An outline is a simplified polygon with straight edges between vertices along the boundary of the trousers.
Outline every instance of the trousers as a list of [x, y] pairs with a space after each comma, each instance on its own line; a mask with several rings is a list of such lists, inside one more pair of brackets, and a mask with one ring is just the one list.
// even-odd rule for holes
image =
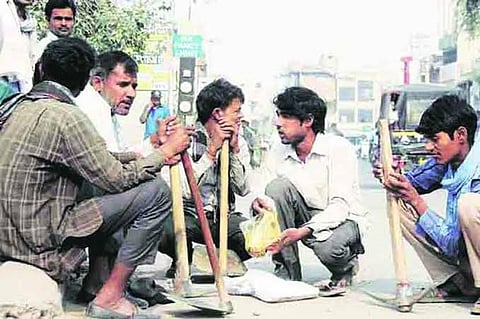
[[[361, 242], [359, 229], [357, 223], [351, 220], [346, 220], [337, 227], [331, 230], [331, 235], [325, 240], [319, 241], [312, 234], [302, 240], [303, 244], [312, 249], [321, 262], [332, 274], [332, 279], [337, 279], [341, 278], [346, 274], [352, 271], [356, 263], [357, 256], [364, 253], [364, 248]], [[266, 187], [265, 194], [273, 199], [277, 212], [281, 230], [300, 227], [311, 219], [314, 214], [322, 213], [322, 211], [308, 207], [303, 197], [292, 183], [286, 178], [281, 177], [273, 180]], [[282, 268], [286, 270], [286, 274], [281, 276], [293, 280], [302, 280], [302, 276], [297, 243], [286, 247], [278, 254], [272, 256], [272, 260], [277, 268]]]

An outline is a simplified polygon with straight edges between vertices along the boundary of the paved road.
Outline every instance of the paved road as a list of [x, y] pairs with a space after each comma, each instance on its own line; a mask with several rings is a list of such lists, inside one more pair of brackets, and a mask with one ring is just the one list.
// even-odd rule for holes
[[[369, 164], [363, 160], [359, 160], [361, 187], [364, 203], [370, 212], [371, 222], [370, 232], [365, 242], [366, 252], [360, 259], [360, 272], [356, 279], [353, 290], [343, 297], [322, 298], [293, 302], [271, 304], [260, 301], [252, 297], [232, 297], [235, 312], [226, 318], [293, 318], [297, 317], [308, 318], [432, 318], [469, 318], [469, 304], [416, 304], [411, 313], [402, 313], [378, 303], [360, 291], [360, 287], [380, 293], [394, 293], [395, 287], [390, 238], [385, 208], [385, 193], [371, 176]], [[310, 283], [329, 278], [329, 273], [319, 262], [310, 250], [301, 246], [301, 257], [304, 276], [304, 280]], [[418, 258], [410, 247], [406, 244], [406, 250], [409, 279], [413, 286], [421, 286], [426, 284], [429, 279], [425, 270]], [[168, 317], [187, 318], [200, 318], [205, 316], [184, 305], [172, 304], [154, 307], [151, 311]], [[169, 259], [159, 255], [156, 266], [142, 268], [141, 275], [152, 275], [161, 280], [163, 274], [169, 263]], [[246, 264], [250, 268], [272, 271], [272, 266], [268, 258], [251, 259]], [[443, 193], [437, 193], [428, 197], [427, 201], [437, 208], [442, 208]], [[239, 200], [240, 207], [246, 210], [251, 198]], [[70, 312], [71, 316], [76, 318], [80, 317], [78, 312]]]

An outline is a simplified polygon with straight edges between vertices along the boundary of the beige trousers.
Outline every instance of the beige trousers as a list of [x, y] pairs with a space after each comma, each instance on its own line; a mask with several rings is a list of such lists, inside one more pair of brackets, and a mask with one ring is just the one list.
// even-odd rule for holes
[[442, 254], [439, 248], [431, 242], [420, 236], [415, 231], [415, 224], [420, 216], [410, 205], [406, 204], [402, 201], [399, 201], [401, 224], [403, 235], [415, 250], [435, 284], [440, 285], [454, 275], [460, 272], [465, 278], [469, 279], [473, 278], [474, 287], [480, 287], [480, 194], [472, 193], [467, 193], [460, 196], [457, 209], [461, 229], [465, 243], [465, 249], [460, 249], [459, 262], [451, 259]]

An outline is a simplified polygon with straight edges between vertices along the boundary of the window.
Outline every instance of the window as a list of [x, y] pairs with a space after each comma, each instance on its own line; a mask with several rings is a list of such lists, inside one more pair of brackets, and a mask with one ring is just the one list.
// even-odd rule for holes
[[351, 123], [355, 121], [355, 111], [352, 107], [352, 109], [340, 109], [339, 112], [339, 119], [340, 123]]
[[363, 123], [372, 123], [373, 121], [373, 111], [370, 109], [358, 109], [358, 122]]
[[355, 87], [339, 87], [339, 100], [342, 101], [355, 101]]
[[357, 85], [358, 91], [358, 101], [372, 101], [373, 99], [373, 81], [358, 81]]

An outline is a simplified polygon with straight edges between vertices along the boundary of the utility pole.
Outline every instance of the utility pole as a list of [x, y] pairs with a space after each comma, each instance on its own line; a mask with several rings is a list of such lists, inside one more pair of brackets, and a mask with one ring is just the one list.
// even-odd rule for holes
[[402, 57], [401, 60], [403, 63], [404, 64], [403, 69], [403, 84], [410, 84], [410, 64], [413, 59], [412, 60], [412, 56], [404, 56], [406, 57]]

